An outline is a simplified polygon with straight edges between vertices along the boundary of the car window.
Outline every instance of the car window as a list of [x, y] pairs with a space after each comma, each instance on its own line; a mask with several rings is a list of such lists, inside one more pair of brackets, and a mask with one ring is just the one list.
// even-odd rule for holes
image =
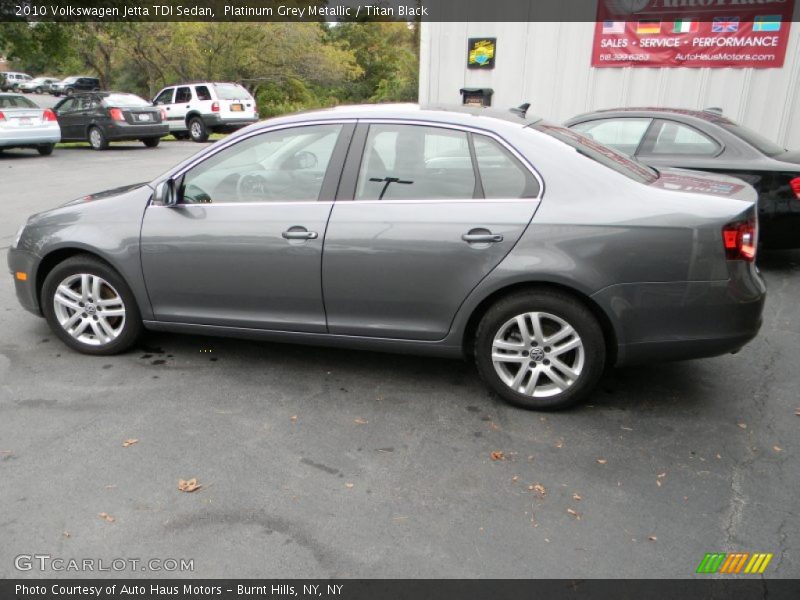
[[180, 87], [176, 89], [175, 104], [186, 103], [190, 102], [192, 98], [191, 89], [188, 87]]
[[57, 105], [56, 109], [59, 114], [68, 112], [76, 110], [77, 104], [76, 100], [74, 98], [70, 98]]
[[38, 108], [36, 104], [22, 96], [0, 96], [0, 108]]
[[622, 118], [620, 119], [607, 119], [590, 121], [574, 125], [571, 128], [600, 143], [614, 148], [626, 154], [634, 155], [652, 120], [647, 118]]
[[719, 123], [722, 127], [740, 138], [767, 156], [774, 156], [786, 152], [785, 148], [770, 140], [759, 133], [734, 122], [728, 121], [729, 122]]
[[182, 202], [187, 204], [200, 203], [280, 202], [291, 201], [316, 201], [319, 197], [326, 171], [342, 126], [337, 124], [308, 126], [268, 132], [249, 138], [222, 151], [194, 167], [185, 174], [181, 187]]
[[435, 127], [411, 125], [376, 124], [370, 126], [360, 169], [356, 193], [356, 200], [380, 200], [457, 199], [474, 198], [475, 176], [472, 166], [467, 133]]
[[158, 95], [154, 101], [154, 104], [159, 105], [168, 104], [172, 104], [172, 99], [174, 88], [169, 88], [164, 90]]
[[212, 98], [211, 94], [207, 86], [195, 86], [195, 93], [198, 100], [203, 101], [211, 100]]
[[693, 127], [684, 124], [671, 121], [662, 121], [652, 148], [649, 153], [653, 155], [693, 155], [704, 156], [715, 155], [720, 151], [720, 146], [710, 138]]
[[78, 100], [79, 104], [79, 110], [85, 111], [94, 110], [99, 104], [96, 98], [92, 96], [83, 96]]
[[251, 96], [250, 95], [245, 88], [237, 84], [219, 83], [214, 85], [215, 90], [218, 98], [224, 100], [247, 99]]
[[629, 178], [642, 183], [651, 183], [658, 178], [657, 172], [635, 159], [608, 146], [602, 144], [574, 130], [548, 123], [544, 121], [539, 121], [529, 127], [535, 130], [549, 135], [573, 148], [576, 152], [609, 168]]
[[473, 135], [475, 153], [485, 198], [534, 198], [538, 196], [539, 190], [539, 184], [531, 172], [520, 163], [509, 151], [496, 141], [483, 135]]

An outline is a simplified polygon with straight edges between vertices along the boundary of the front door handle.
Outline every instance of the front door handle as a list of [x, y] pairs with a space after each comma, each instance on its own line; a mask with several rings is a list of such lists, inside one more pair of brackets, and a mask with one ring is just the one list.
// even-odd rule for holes
[[300, 227], [293, 227], [288, 230], [283, 232], [282, 233], [282, 238], [289, 240], [304, 240], [317, 239], [319, 233], [312, 231], [308, 231], [304, 228]]
[[485, 233], [469, 233], [461, 235], [461, 239], [468, 243], [498, 243], [503, 241], [503, 236], [499, 234]]

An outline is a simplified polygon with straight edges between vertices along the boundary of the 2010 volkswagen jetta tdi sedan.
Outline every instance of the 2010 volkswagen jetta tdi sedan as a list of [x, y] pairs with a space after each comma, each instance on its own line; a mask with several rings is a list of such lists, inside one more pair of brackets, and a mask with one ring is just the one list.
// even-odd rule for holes
[[111, 354], [129, 349], [143, 329], [231, 336], [473, 358], [484, 381], [508, 402], [527, 408], [563, 408], [588, 396], [606, 366], [717, 355], [739, 350], [759, 331], [765, 288], [754, 263], [757, 235], [754, 188], [736, 179], [685, 171], [656, 171], [575, 132], [531, 117], [480, 109], [441, 110], [408, 105], [344, 107], [261, 122], [213, 145], [153, 181], [83, 198], [30, 218], [14, 240], [8, 259], [21, 305], [44, 318], [69, 347], [88, 354]]

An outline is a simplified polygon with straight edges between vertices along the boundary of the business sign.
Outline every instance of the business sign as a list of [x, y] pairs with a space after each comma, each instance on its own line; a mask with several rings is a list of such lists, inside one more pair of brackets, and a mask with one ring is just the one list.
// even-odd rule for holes
[[496, 38], [469, 38], [468, 43], [468, 57], [467, 66], [471, 69], [490, 69], [494, 68], [496, 52]]
[[768, 68], [783, 66], [788, 42], [795, 0], [760, 0], [756, 4], [739, 0], [644, 0], [639, 10], [628, 12], [617, 10], [617, 2], [599, 0], [592, 57], [592, 67], [745, 67]]

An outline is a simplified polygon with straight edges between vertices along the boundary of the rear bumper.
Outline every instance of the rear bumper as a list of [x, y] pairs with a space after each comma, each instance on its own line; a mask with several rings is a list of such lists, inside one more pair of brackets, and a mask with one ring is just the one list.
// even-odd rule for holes
[[135, 125], [124, 123], [120, 124], [114, 123], [105, 128], [106, 135], [109, 140], [114, 141], [135, 140], [154, 137], [162, 137], [169, 134], [169, 127], [167, 123], [147, 125]]
[[207, 128], [211, 129], [216, 132], [232, 132], [252, 124], [258, 122], [258, 117], [236, 118], [223, 118], [218, 114], [202, 115], [203, 121]]
[[735, 265], [732, 269], [747, 271], [727, 281], [644, 283], [615, 285], [600, 291], [592, 297], [614, 320], [618, 340], [617, 365], [690, 359], [714, 356], [737, 351], [757, 335], [762, 323], [762, 315], [766, 292], [763, 281], [752, 264]]
[[61, 138], [61, 132], [58, 124], [52, 126], [16, 131], [4, 131], [0, 132], [0, 147], [24, 147], [29, 146], [33, 147], [38, 145], [58, 143]]

